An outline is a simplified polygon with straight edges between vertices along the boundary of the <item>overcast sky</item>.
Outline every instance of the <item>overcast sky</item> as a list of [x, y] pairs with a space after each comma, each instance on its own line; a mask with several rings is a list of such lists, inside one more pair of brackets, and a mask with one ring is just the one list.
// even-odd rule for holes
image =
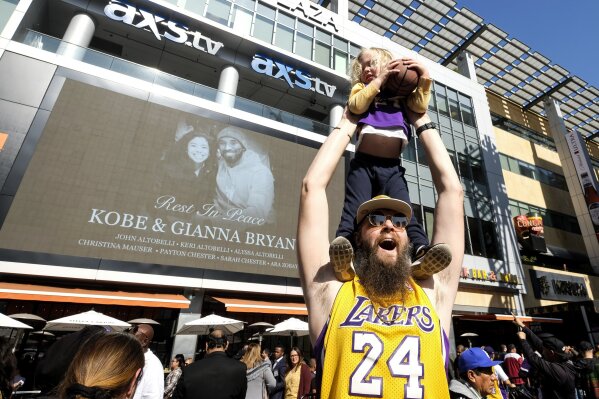
[[499, 1], [487, 0], [457, 0], [456, 9], [465, 7], [477, 14], [488, 24], [492, 24], [507, 33], [509, 38], [515, 38], [530, 47], [533, 52], [537, 52], [569, 71], [573, 75], [577, 76], [591, 85], [599, 88], [599, 0], [503, 0]]

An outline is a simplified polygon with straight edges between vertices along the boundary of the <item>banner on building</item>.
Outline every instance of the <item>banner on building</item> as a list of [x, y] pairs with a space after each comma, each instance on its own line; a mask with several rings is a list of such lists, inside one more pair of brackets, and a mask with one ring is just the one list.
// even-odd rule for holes
[[565, 135], [566, 139], [573, 161], [577, 176], [580, 182], [587, 207], [596, 236], [599, 242], [599, 195], [597, 191], [597, 184], [590, 159], [584, 141], [579, 133], [575, 129]]
[[529, 213], [525, 215], [519, 215], [513, 218], [513, 220], [519, 243], [522, 245], [523, 249], [536, 252], [546, 252], [547, 250], [544, 235], [543, 218], [537, 213]]
[[572, 275], [548, 272], [532, 269], [529, 270], [534, 293], [537, 299], [558, 300], [560, 301], [575, 302], [585, 301], [589, 299], [588, 281], [586, 281], [584, 277]]
[[[236, 125], [182, 111], [68, 79], [61, 90], [0, 231], [0, 247], [5, 249], [160, 265], [168, 265], [290, 277], [297, 277], [296, 237], [298, 206], [302, 179], [318, 149], [297, 142], [295, 135], [287, 139], [267, 135]], [[335, 231], [343, 201], [344, 167], [339, 167], [328, 190], [330, 202], [336, 210], [331, 213], [329, 230]]]

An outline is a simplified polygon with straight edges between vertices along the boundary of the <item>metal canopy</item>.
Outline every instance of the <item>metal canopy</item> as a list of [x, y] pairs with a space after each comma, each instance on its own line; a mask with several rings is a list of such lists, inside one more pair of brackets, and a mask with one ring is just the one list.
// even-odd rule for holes
[[464, 7], [459, 9], [455, 0], [349, 0], [349, 18], [367, 28], [438, 63], [448, 66], [455, 65], [456, 54], [464, 50], [472, 54], [477, 70], [478, 81], [488, 89], [515, 102], [524, 108], [545, 116], [542, 99], [548, 94], [559, 101], [567, 129], [576, 128], [583, 136], [595, 138], [599, 133], [599, 89], [590, 85], [581, 78], [570, 74], [568, 70], [550, 60], [491, 24], [486, 24], [481, 17]]

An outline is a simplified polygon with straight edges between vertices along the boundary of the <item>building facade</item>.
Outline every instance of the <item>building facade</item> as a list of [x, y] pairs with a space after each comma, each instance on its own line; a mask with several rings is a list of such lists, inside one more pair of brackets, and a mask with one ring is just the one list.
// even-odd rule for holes
[[[81, 299], [89, 295], [108, 312], [118, 316], [153, 315], [166, 324], [163, 343], [175, 353], [194, 353], [196, 337], [172, 337], [181, 324], [213, 310], [248, 321], [279, 321], [288, 315], [306, 315], [297, 270], [295, 234], [301, 180], [320, 144], [340, 118], [349, 92], [348, 66], [361, 47], [386, 47], [396, 54], [421, 59], [435, 81], [429, 109], [464, 185], [465, 197], [466, 248], [459, 293], [456, 300], [452, 340], [463, 343], [461, 335], [476, 327], [482, 336], [498, 329], [480, 320], [504, 320], [512, 310], [520, 314], [545, 306], [530, 281], [561, 262], [569, 264], [557, 274], [582, 273], [587, 295], [583, 300], [593, 302], [589, 249], [581, 243], [581, 231], [557, 150], [534, 140], [551, 141], [548, 118], [519, 109], [526, 121], [515, 119], [517, 106], [477, 81], [477, 63], [468, 52], [461, 52], [454, 67], [443, 66], [352, 15], [359, 12], [353, 3], [318, 4], [299, 0], [132, 0], [25, 0], [0, 2], [0, 130], [6, 139], [0, 161], [0, 272], [6, 280], [4, 310], [47, 307], [44, 317], [67, 311], [63, 303], [88, 303]], [[415, 139], [402, 155], [413, 207], [429, 236], [433, 225], [435, 194], [426, 157]], [[533, 212], [543, 216], [548, 255], [533, 261], [520, 249], [512, 217]], [[342, 205], [344, 172], [354, 149], [351, 144], [330, 186], [332, 235]], [[235, 138], [242, 148], [232, 148], [226, 139]]]

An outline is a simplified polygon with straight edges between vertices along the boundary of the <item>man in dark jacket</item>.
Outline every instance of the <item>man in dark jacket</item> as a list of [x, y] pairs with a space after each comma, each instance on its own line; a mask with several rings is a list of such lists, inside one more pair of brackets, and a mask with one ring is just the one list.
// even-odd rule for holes
[[285, 377], [287, 365], [285, 357], [285, 349], [282, 345], [277, 345], [274, 351], [274, 355], [275, 359], [272, 365], [273, 373], [276, 380], [276, 385], [274, 389], [270, 393], [270, 399], [282, 399], [284, 394], [285, 388]]
[[[541, 385], [541, 390], [543, 399], [575, 399], [575, 387], [576, 371], [573, 364], [568, 358], [565, 352], [565, 346], [563, 342], [551, 334], [544, 334], [542, 339], [538, 337], [518, 319], [514, 316], [514, 323], [519, 326], [521, 331], [517, 333], [523, 350], [524, 356], [537, 372]], [[543, 354], [542, 358], [535, 353], [535, 350]]]
[[173, 395], [173, 399], [244, 399], [247, 391], [246, 366], [242, 362], [229, 358], [225, 352], [228, 344], [224, 331], [216, 329], [209, 334], [206, 346], [206, 357], [184, 368]]
[[459, 379], [455, 379], [450, 382], [449, 389], [451, 399], [483, 399], [494, 392], [495, 386], [494, 382], [497, 378], [493, 370], [493, 366], [500, 364], [500, 361], [492, 361], [481, 348], [470, 348], [462, 353], [458, 359], [458, 367]]

